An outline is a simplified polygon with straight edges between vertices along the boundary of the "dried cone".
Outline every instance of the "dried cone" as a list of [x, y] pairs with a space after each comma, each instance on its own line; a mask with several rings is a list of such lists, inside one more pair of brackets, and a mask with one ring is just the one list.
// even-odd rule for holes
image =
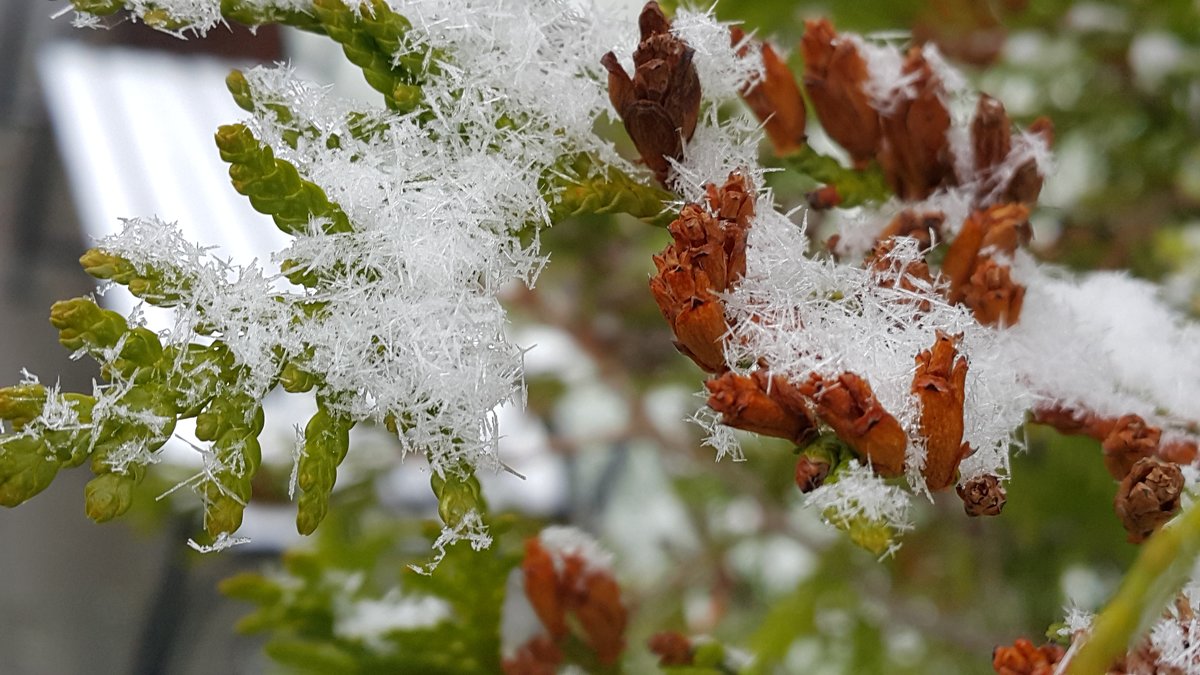
[[1184, 478], [1178, 465], [1161, 461], [1151, 456], [1137, 461], [1120, 483], [1114, 502], [1116, 512], [1128, 533], [1130, 543], [1140, 543], [1171, 518], [1180, 509], [1180, 498], [1184, 485]]
[[705, 383], [709, 391], [708, 406], [722, 415], [721, 422], [728, 426], [769, 436], [783, 438], [799, 444], [804, 443], [815, 430], [814, 422], [803, 408], [790, 409], [768, 394], [764, 378], [749, 377], [728, 372]]
[[1102, 446], [1105, 466], [1113, 477], [1119, 480], [1124, 479], [1136, 462], [1156, 454], [1162, 432], [1159, 428], [1148, 425], [1140, 416], [1131, 414], [1119, 418], [1108, 435], [1103, 439]]
[[993, 667], [997, 675], [1054, 675], [1056, 664], [1063, 659], [1065, 652], [1063, 648], [1054, 644], [1046, 644], [1036, 648], [1028, 639], [1020, 638], [1011, 646], [1002, 646], [995, 649], [993, 655]]
[[[803, 98], [792, 72], [769, 43], [763, 42], [761, 48], [764, 70], [762, 79], [743, 88], [740, 93], [763, 127], [777, 154], [784, 155], [800, 149], [805, 143], [806, 110]], [[742, 30], [736, 26], [731, 28], [732, 46], [737, 47], [739, 56], [745, 56], [750, 46]]]
[[832, 428], [839, 438], [853, 449], [859, 457], [869, 462], [880, 476], [897, 476], [903, 473], [907, 438], [898, 421], [882, 407], [866, 381], [854, 373], [846, 372], [835, 378], [824, 378], [814, 375], [804, 388], [807, 395], [815, 402], [817, 415]]
[[1008, 326], [1017, 323], [1023, 304], [1025, 288], [1012, 280], [1009, 266], [996, 263], [994, 259], [987, 257], [980, 260], [963, 291], [963, 303], [972, 310], [976, 320], [983, 325]]
[[674, 241], [653, 259], [658, 273], [649, 281], [651, 290], [659, 307], [675, 335], [677, 348], [708, 373], [725, 372], [724, 341], [728, 328], [724, 315], [724, 307], [717, 294], [725, 291], [745, 273], [745, 243], [750, 221], [754, 214], [754, 197], [741, 174], [733, 174], [721, 188], [709, 185], [705, 208], [696, 204], [686, 205], [668, 228]]
[[1029, 241], [1031, 229], [1028, 223], [1028, 208], [1020, 204], [1002, 204], [972, 212], [949, 247], [941, 268], [942, 273], [950, 282], [949, 300], [969, 306], [979, 321], [987, 325], [1012, 325], [1018, 321], [1024, 295], [1024, 288], [1012, 281], [1008, 267], [997, 262], [992, 256], [1010, 257], [1021, 246]]
[[[521, 566], [525, 577], [525, 593], [554, 646], [560, 645], [571, 629], [567, 621], [568, 612], [574, 616], [574, 626], [602, 664], [610, 665], [616, 662], [624, 648], [624, 632], [627, 621], [626, 611], [621, 602], [619, 589], [610, 572], [590, 566], [587, 560], [580, 554], [547, 551], [538, 537], [526, 541], [526, 554]], [[542, 649], [534, 656], [549, 654], [548, 650]]]
[[1006, 492], [999, 478], [993, 475], [982, 475], [971, 478], [956, 488], [957, 493], [964, 503], [964, 510], [969, 517], [989, 516], [995, 516], [1000, 514], [1006, 502]]
[[804, 85], [822, 126], [828, 135], [849, 152], [856, 165], [863, 168], [874, 158], [879, 147], [881, 136], [879, 116], [866, 93], [865, 87], [869, 79], [866, 63], [851, 40], [839, 38], [828, 19], [809, 20], [801, 43], [805, 64]]
[[935, 492], [955, 483], [959, 463], [969, 452], [969, 445], [961, 441], [964, 431], [963, 412], [968, 361], [957, 353], [957, 345], [963, 335], [952, 336], [938, 329], [933, 348], [916, 355], [916, 370], [911, 389], [921, 402], [920, 430], [926, 441], [926, 457], [923, 471], [927, 487]]
[[1002, 103], [998, 100], [983, 93], [978, 102], [970, 133], [974, 154], [974, 175], [960, 177], [961, 181], [978, 180], [979, 184], [976, 194], [981, 197], [991, 194], [997, 188], [995, 170], [1008, 156], [1012, 148], [1011, 131], [1011, 122]]
[[950, 115], [942, 101], [944, 94], [942, 83], [932, 70], [919, 48], [913, 48], [909, 53], [902, 70], [904, 77], [913, 78], [912, 84], [904, 89], [913, 93], [911, 98], [905, 97], [896, 102], [886, 114], [881, 115], [882, 144], [879, 159], [889, 182], [898, 197], [905, 200], [918, 200], [926, 198], [938, 187], [953, 180], [953, 159], [947, 135], [950, 125]]
[[[1030, 158], [1015, 170], [1001, 196], [1001, 201], [1031, 204], [1036, 202], [1043, 184], [1044, 178], [1038, 169], [1036, 161]], [[1048, 148], [1053, 142], [1054, 130], [1052, 121], [1046, 117], [1039, 117], [1030, 125], [1028, 132], [1041, 137]]]
[[634, 53], [635, 72], [632, 79], [621, 65], [615, 54], [609, 52], [602, 57], [601, 63], [609, 73], [608, 82], [610, 100], [645, 163], [665, 186], [670, 168], [668, 158], [679, 160], [682, 156], [683, 144], [691, 139], [697, 123], [701, 93], [698, 76], [692, 61], [694, 50], [670, 32], [670, 23], [656, 2], [651, 1], [645, 5], [639, 19], [641, 41]]

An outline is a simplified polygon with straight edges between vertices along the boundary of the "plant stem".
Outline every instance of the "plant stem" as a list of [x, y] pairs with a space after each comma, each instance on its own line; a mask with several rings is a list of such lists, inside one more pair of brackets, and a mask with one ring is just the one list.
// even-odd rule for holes
[[1095, 620], [1091, 632], [1062, 672], [1066, 675], [1094, 675], [1107, 672], [1113, 663], [1127, 652], [1129, 643], [1178, 591], [1185, 581], [1195, 558], [1200, 551], [1200, 509], [1194, 503], [1183, 513], [1148, 539], [1114, 597]]

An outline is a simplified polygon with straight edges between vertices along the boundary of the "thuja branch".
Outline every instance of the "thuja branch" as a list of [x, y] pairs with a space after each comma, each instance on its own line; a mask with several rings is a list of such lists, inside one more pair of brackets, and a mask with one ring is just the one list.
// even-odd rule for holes
[[1064, 675], [1091, 675], [1108, 671], [1112, 664], [1126, 652], [1131, 641], [1163, 608], [1189, 577], [1200, 549], [1200, 509], [1194, 504], [1173, 521], [1149, 538], [1131, 569], [1126, 574], [1115, 596], [1094, 621], [1092, 630], [1068, 664]]
[[892, 194], [882, 171], [874, 163], [861, 171], [844, 167], [834, 158], [821, 154], [808, 145], [804, 145], [794, 152], [780, 157], [785, 166], [816, 181], [824, 186], [812, 199], [822, 199], [820, 206], [827, 207], [838, 206], [847, 208], [869, 203], [879, 203], [887, 200]]

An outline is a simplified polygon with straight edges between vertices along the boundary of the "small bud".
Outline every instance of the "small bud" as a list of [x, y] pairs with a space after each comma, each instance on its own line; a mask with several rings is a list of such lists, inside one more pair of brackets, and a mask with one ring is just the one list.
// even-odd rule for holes
[[132, 504], [132, 492], [138, 481], [135, 476], [108, 472], [99, 474], [85, 485], [85, 509], [88, 517], [99, 523], [106, 522], [124, 514]]
[[1136, 462], [1154, 455], [1158, 447], [1161, 435], [1161, 429], [1148, 425], [1140, 416], [1131, 414], [1120, 417], [1109, 434], [1102, 442], [1105, 466], [1113, 477], [1119, 480], [1124, 479]]
[[457, 527], [470, 512], [480, 513], [486, 511], [486, 506], [479, 481], [469, 467], [463, 466], [456, 471], [447, 471], [445, 477], [434, 471], [431, 476], [431, 486], [438, 501], [438, 512], [442, 522], [451, 527]]
[[1120, 483], [1114, 501], [1115, 510], [1128, 533], [1130, 543], [1140, 543], [1171, 518], [1180, 509], [1180, 497], [1185, 483], [1180, 466], [1165, 462], [1153, 457], [1147, 457], [1137, 461]]
[[52, 451], [41, 438], [29, 436], [7, 436], [0, 439], [0, 506], [14, 507], [33, 497], [48, 487], [56, 475], [60, 466]]
[[25, 384], [0, 388], [0, 419], [11, 422], [15, 430], [19, 431], [42, 413], [46, 400], [47, 394], [44, 386], [39, 384]]
[[956, 487], [957, 493], [963, 502], [966, 514], [971, 517], [988, 516], [996, 516], [1001, 512], [1006, 502], [1006, 492], [999, 478], [994, 475], [986, 474], [971, 478], [964, 483]]

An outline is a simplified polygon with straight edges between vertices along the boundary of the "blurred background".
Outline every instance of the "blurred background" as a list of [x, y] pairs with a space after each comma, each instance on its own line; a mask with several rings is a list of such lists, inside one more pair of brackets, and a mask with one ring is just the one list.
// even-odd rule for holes
[[[524, 484], [502, 475], [485, 485], [494, 506], [582, 526], [614, 550], [633, 612], [631, 672], [648, 672], [650, 662], [640, 646], [657, 629], [708, 634], [777, 659], [782, 673], [989, 673], [991, 648], [1025, 635], [1037, 641], [1068, 605], [1097, 609], [1136, 553], [1111, 510], [1115, 486], [1102, 465], [1097, 444], [1030, 425], [1025, 431], [1030, 451], [1014, 459], [1008, 506], [999, 518], [967, 520], [953, 494], [919, 506], [916, 525], [896, 557], [880, 562], [826, 528], [797, 502], [790, 446], [749, 441], [746, 463], [717, 463], [686, 418], [699, 404], [700, 373], [676, 352], [645, 284], [666, 233], [616, 216], [567, 222], [542, 235], [554, 258], [534, 290], [511, 292], [514, 339], [530, 347], [528, 414], [503, 413], [504, 457], [530, 476]], [[90, 391], [94, 368], [71, 360], [46, 320], [51, 303], [93, 290], [76, 261], [91, 239], [120, 226], [117, 217], [159, 215], [244, 263], [270, 252], [270, 231], [224, 182], [224, 170], [209, 139], [216, 124], [239, 119], [220, 82], [229, 67], [291, 59], [302, 74], [364, 101], [376, 100], [326, 40], [267, 28], [218, 30], [205, 39], [179, 40], [127, 22], [98, 31], [72, 29], [68, 17], [49, 18], [63, 3], [0, 2], [0, 170], [0, 373], [5, 384], [20, 380], [22, 367], [65, 390]], [[875, 0], [826, 4], [760, 0], [718, 4], [720, 18], [741, 21], [788, 52], [794, 72], [802, 69], [795, 49], [806, 17], [830, 16], [840, 30], [905, 32], [937, 43], [979, 88], [1002, 100], [1018, 125], [1047, 114], [1055, 123], [1057, 163], [1035, 216], [1035, 249], [1045, 259], [1077, 270], [1122, 268], [1163, 284], [1165, 297], [1192, 316], [1200, 310], [1200, 13], [1193, 2], [1025, 2], [1021, 0]], [[290, 544], [292, 510], [264, 511], [249, 522], [256, 544], [202, 556], [184, 545], [199, 527], [191, 493], [152, 500], [192, 472], [184, 466], [159, 472], [163, 484], [125, 519], [98, 527], [83, 515], [84, 468], [62, 473], [45, 493], [0, 518], [0, 673], [256, 673], [270, 670], [257, 637], [236, 636], [231, 625], [249, 608], [218, 595], [216, 582], [240, 570], [262, 569]], [[335, 511], [381, 513], [405, 523], [432, 513], [427, 478], [418, 465], [396, 470], [384, 436], [367, 434]], [[290, 425], [305, 418], [302, 402], [280, 401], [278, 457], [286, 457]], [[784, 206], [799, 204], [809, 186], [782, 177], [775, 186]], [[353, 541], [355, 528], [334, 517], [325, 536]], [[395, 554], [420, 563], [419, 546]]]

